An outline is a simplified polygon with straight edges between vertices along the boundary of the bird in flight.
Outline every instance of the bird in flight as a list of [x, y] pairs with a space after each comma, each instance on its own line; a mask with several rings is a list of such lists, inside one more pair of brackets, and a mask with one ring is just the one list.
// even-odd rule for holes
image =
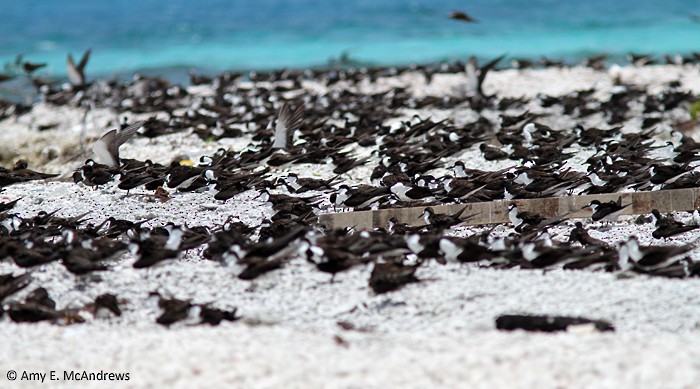
[[448, 16], [451, 19], [469, 23], [478, 23], [479, 21], [468, 14], [462, 11], [451, 11]]

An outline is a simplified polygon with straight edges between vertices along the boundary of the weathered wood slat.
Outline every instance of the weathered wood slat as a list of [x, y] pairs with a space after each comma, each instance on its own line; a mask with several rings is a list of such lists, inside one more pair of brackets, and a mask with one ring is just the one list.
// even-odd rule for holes
[[[535, 212], [547, 217], [554, 217], [568, 213], [568, 218], [586, 218], [591, 216], [591, 210], [582, 208], [595, 199], [604, 202], [615, 200], [621, 195], [623, 204], [633, 204], [623, 211], [622, 215], [646, 214], [656, 207], [660, 212], [683, 211], [691, 211], [700, 208], [700, 188], [687, 188], [667, 190], [593, 195], [567, 196], [533, 199], [502, 200], [463, 204], [453, 204], [432, 206], [437, 213], [454, 213], [467, 206], [464, 215], [477, 214], [464, 225], [496, 224], [509, 222], [507, 213], [509, 204], [513, 202], [517, 204], [519, 211]], [[394, 217], [401, 222], [413, 225], [423, 225], [424, 221], [420, 218], [425, 206], [387, 209], [372, 211], [360, 211], [319, 214], [319, 223], [329, 228], [341, 228], [353, 226], [360, 230], [367, 230], [379, 227], [387, 227], [389, 219]]]

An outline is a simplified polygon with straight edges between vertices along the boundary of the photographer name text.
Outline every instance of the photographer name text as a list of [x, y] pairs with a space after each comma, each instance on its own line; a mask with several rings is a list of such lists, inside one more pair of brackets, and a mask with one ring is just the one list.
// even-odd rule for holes
[[9, 381], [30, 381], [43, 383], [49, 381], [130, 381], [130, 373], [120, 373], [100, 371], [81, 371], [77, 370], [59, 371], [38, 372], [9, 370], [6, 376]]

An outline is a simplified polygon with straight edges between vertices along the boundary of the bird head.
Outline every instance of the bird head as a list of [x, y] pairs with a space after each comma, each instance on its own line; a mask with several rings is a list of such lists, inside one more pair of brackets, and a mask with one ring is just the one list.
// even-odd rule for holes
[[661, 219], [661, 215], [658, 209], [652, 209], [651, 212], [653, 221], [652, 219], [652, 221], [655, 226]]
[[594, 212], [595, 212], [599, 205], [600, 207], [601, 203], [599, 200], [592, 200], [589, 204], [581, 208], [584, 209], [590, 209]]
[[422, 218], [429, 217], [433, 215], [434, 215], [434, 210], [431, 208], [433, 207], [426, 207], [418, 218]]

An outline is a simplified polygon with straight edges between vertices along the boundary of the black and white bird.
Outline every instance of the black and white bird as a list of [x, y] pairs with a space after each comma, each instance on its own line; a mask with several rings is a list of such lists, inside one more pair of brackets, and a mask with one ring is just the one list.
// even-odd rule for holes
[[439, 251], [444, 257], [445, 262], [453, 262], [460, 263], [475, 262], [492, 258], [496, 255], [488, 249], [490, 248], [480, 244], [478, 235], [466, 238], [447, 236], [441, 238], [439, 241]]
[[123, 144], [136, 134], [143, 126], [145, 122], [143, 120], [130, 125], [125, 128], [120, 130], [114, 129], [105, 134], [94, 144], [93, 149], [97, 162], [115, 168], [120, 167], [119, 148]]
[[4, 212], [9, 210], [13, 208], [17, 203], [18, 201], [22, 199], [22, 197], [21, 197], [12, 201], [1, 203], [0, 204], [0, 212]]
[[496, 320], [496, 329], [508, 331], [521, 329], [526, 331], [545, 332], [566, 331], [575, 326], [591, 326], [600, 332], [609, 331], [614, 331], [614, 327], [610, 322], [603, 320], [596, 320], [580, 317], [552, 316], [545, 315], [501, 315]]
[[405, 265], [401, 263], [391, 262], [386, 263], [376, 263], [370, 276], [369, 285], [375, 293], [380, 294], [398, 289], [409, 283], [415, 283], [421, 281], [414, 275], [421, 263], [414, 265]]
[[339, 174], [333, 177], [325, 180], [306, 177], [298, 177], [298, 175], [294, 173], [290, 173], [285, 177], [281, 178], [290, 193], [301, 193], [312, 190], [317, 191], [328, 189], [332, 189], [331, 185], [335, 180], [339, 178]]
[[387, 230], [390, 234], [394, 234], [403, 235], [407, 233], [414, 233], [419, 231], [423, 229], [423, 226], [412, 226], [406, 223], [401, 222], [395, 217], [391, 217], [388, 222], [388, 226]]
[[426, 207], [420, 217], [424, 220], [427, 225], [434, 229], [440, 230], [449, 228], [463, 223], [467, 221], [476, 214], [469, 215], [463, 218], [462, 215], [469, 206], [466, 206], [454, 214], [437, 214], [432, 207]]
[[626, 242], [621, 242], [619, 252], [619, 266], [622, 271], [634, 270], [641, 273], [658, 275], [669, 277], [686, 277], [697, 270], [691, 269], [690, 260], [687, 254], [696, 247], [696, 243], [693, 243], [681, 246], [641, 246], [636, 238], [632, 236]]
[[434, 194], [429, 188], [411, 185], [407, 185], [401, 182], [397, 182], [389, 188], [390, 192], [394, 194], [400, 201], [408, 202], [421, 201], [435, 201]]
[[139, 269], [151, 267], [160, 263], [166, 260], [177, 258], [180, 254], [180, 246], [182, 241], [183, 231], [181, 227], [169, 224], [163, 228], [167, 231], [167, 235], [160, 235], [154, 234], [150, 231], [140, 233], [138, 237], [129, 246], [131, 253], [137, 258], [132, 267]]
[[404, 236], [405, 243], [409, 250], [419, 258], [422, 259], [440, 258], [439, 247], [439, 242], [441, 234], [433, 232], [430, 233], [413, 233]]
[[663, 148], [663, 151], [667, 160], [677, 163], [681, 164], [700, 160], [700, 155], [697, 151], [690, 149], [683, 148], [682, 146], [676, 147], [673, 142], [669, 141]]
[[692, 138], [683, 134], [682, 132], [673, 130], [675, 131], [671, 131], [671, 136], [673, 137], [675, 146], [682, 149], [695, 151], [700, 150], [700, 143], [697, 142]]
[[442, 183], [447, 197], [457, 200], [465, 200], [469, 198], [486, 187], [486, 185], [468, 178], [463, 178], [448, 176], [442, 177]]
[[678, 180], [681, 177], [694, 171], [694, 169], [688, 162], [683, 164], [665, 165], [651, 164], [649, 170], [651, 176], [650, 183], [657, 185], [664, 185], [671, 184]]
[[572, 229], [569, 236], [569, 243], [578, 242], [584, 246], [593, 246], [608, 247], [608, 244], [598, 239], [591, 237], [588, 232], [583, 226], [582, 222], [575, 222], [575, 228]]
[[43, 180], [59, 176], [56, 174], [50, 174], [38, 172], [28, 168], [28, 162], [23, 159], [18, 159], [10, 172], [6, 169], [0, 170], [0, 187], [1, 187], [15, 183], [36, 180]]
[[281, 106], [275, 126], [274, 139], [272, 147], [274, 149], [285, 149], [291, 146], [293, 134], [296, 130], [300, 128], [302, 123], [304, 114], [303, 105], [299, 105], [293, 112], [288, 104], [285, 103]]
[[292, 258], [294, 253], [301, 255], [305, 254], [310, 247], [308, 241], [303, 241], [298, 244], [296, 243], [308, 232], [306, 227], [299, 226], [293, 228], [279, 238], [260, 241], [245, 248], [241, 252], [236, 254], [238, 258], [235, 262], [235, 267], [242, 268], [238, 276], [239, 279], [248, 280], [254, 279], [273, 270], [279, 269]]
[[390, 195], [386, 187], [375, 187], [367, 185], [360, 185], [354, 188], [344, 185], [339, 185], [338, 192], [331, 194], [330, 200], [334, 205], [342, 207], [349, 207], [357, 209], [361, 209], [384, 200]]
[[547, 219], [543, 216], [538, 214], [525, 211], [520, 212], [517, 207], [518, 206], [514, 203], [509, 206], [509, 210], [508, 215], [509, 219], [513, 225], [516, 232], [523, 232], [526, 227], [531, 228], [535, 227]]
[[652, 232], [652, 236], [656, 239], [668, 238], [699, 228], [700, 226], [696, 225], [686, 225], [683, 223], [675, 220], [671, 217], [666, 216], [662, 216], [660, 212], [656, 209], [652, 209], [651, 214], [653, 222], [657, 228]]
[[592, 209], [593, 213], [591, 217], [593, 221], [598, 221], [615, 222], [619, 216], [625, 209], [631, 205], [631, 203], [623, 206], [621, 196], [619, 196], [617, 201], [611, 201], [602, 203], [598, 200], [592, 200], [586, 208], [590, 207]]
[[103, 318], [113, 316], [121, 316], [122, 312], [120, 306], [120, 302], [116, 295], [108, 293], [106, 293], [97, 297], [94, 302], [92, 308], [93, 315], [97, 318]]
[[27, 322], [54, 321], [61, 318], [62, 312], [56, 310], [56, 303], [49, 295], [45, 288], [40, 287], [29, 293], [25, 299], [25, 303], [14, 302], [9, 305], [8, 313], [11, 319], [15, 322]]
[[29, 285], [32, 280], [28, 272], [18, 276], [14, 276], [11, 272], [6, 274], [0, 274], [0, 303], [7, 297], [23, 289]]
[[191, 319], [194, 315], [189, 312], [194, 305], [188, 300], [182, 300], [174, 298], [168, 299], [161, 297], [163, 296], [158, 295], [158, 307], [162, 309], [162, 313], [156, 320], [157, 323], [168, 327], [175, 323], [189, 318]]

